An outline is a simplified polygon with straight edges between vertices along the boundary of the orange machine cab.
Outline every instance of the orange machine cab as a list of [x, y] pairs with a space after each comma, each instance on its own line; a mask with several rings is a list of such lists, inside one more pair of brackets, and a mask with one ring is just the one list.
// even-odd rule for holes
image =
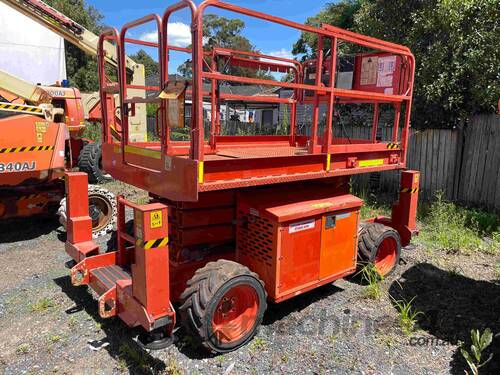
[[290, 298], [296, 295], [354, 272], [356, 268], [357, 246], [357, 228], [362, 200], [350, 194], [335, 196], [327, 190], [305, 192], [285, 193], [270, 189], [259, 194], [251, 193], [242, 193], [238, 200], [237, 261], [257, 271], [264, 282], [269, 297], [277, 302]]

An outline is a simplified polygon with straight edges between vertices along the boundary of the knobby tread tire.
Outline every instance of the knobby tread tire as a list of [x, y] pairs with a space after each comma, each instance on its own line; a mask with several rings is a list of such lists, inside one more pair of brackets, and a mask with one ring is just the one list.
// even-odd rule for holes
[[[265, 291], [264, 284], [259, 278], [257, 274], [251, 271], [247, 267], [235, 262], [227, 260], [217, 260], [219, 261], [207, 263], [204, 267], [197, 270], [194, 275], [187, 283], [187, 287], [181, 296], [181, 301], [180, 314], [183, 324], [189, 332], [198, 339], [200, 344], [207, 350], [214, 353], [224, 353], [234, 350], [250, 341], [257, 332], [262, 321], [263, 315], [267, 307], [266, 299], [267, 295]], [[219, 301], [214, 301], [218, 291], [227, 284], [237, 280], [244, 280], [255, 283], [254, 285], [260, 285], [261, 290], [256, 290], [260, 298], [256, 321], [253, 329], [235, 345], [229, 348], [224, 348], [214, 343], [210, 336], [211, 328], [211, 313], [210, 308]]]
[[[112, 212], [111, 217], [109, 221], [105, 227], [98, 231], [93, 229], [92, 236], [94, 239], [105, 235], [110, 232], [112, 232], [116, 223], [117, 217], [117, 207], [116, 196], [109, 190], [97, 185], [88, 185], [88, 191], [89, 199], [93, 196], [99, 196], [103, 199], [105, 199], [109, 202]], [[67, 225], [67, 211], [66, 196], [60, 201], [60, 205], [58, 210], [59, 222], [66, 231]]]
[[369, 263], [373, 263], [377, 255], [378, 248], [383, 240], [388, 237], [392, 237], [396, 240], [398, 251], [394, 268], [386, 274], [388, 275], [393, 272], [399, 262], [401, 247], [401, 241], [398, 232], [392, 228], [379, 223], [373, 223], [362, 223], [360, 226], [360, 230], [358, 240], [358, 257], [361, 262]]
[[102, 146], [100, 142], [92, 142], [94, 143], [89, 143], [84, 146], [81, 151], [78, 158], [78, 164], [79, 170], [88, 174], [89, 183], [94, 184], [101, 184], [106, 182], [110, 180], [105, 174], [101, 168]]

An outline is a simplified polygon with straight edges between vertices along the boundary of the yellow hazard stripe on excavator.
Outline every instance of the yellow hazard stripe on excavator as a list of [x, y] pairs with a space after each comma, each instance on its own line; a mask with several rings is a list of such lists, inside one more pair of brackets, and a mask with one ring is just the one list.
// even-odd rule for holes
[[163, 237], [165, 238], [161, 238], [154, 240], [150, 240], [143, 242], [143, 241], [139, 239], [136, 241], [136, 245], [139, 246], [143, 247], [147, 250], [166, 246], [167, 245], [169, 241], [168, 237]]
[[1, 148], [0, 149], [0, 154], [3, 153], [17, 153], [27, 152], [48, 151], [53, 151], [55, 148], [55, 146], [26, 146], [22, 147]]
[[388, 143], [387, 145], [387, 149], [400, 149], [401, 147], [400, 143]]
[[32, 113], [41, 114], [43, 113], [43, 109], [39, 107], [31, 106], [21, 105], [6, 103], [0, 103], [0, 110], [18, 111], [23, 112], [27, 112]]
[[414, 188], [412, 189], [408, 188], [405, 188], [401, 189], [401, 192], [404, 193], [408, 193], [412, 194], [417, 193], [419, 192], [419, 188]]
[[18, 199], [19, 201], [24, 200], [31, 200], [36, 198], [42, 195], [40, 194], [33, 194], [29, 195], [23, 196]]

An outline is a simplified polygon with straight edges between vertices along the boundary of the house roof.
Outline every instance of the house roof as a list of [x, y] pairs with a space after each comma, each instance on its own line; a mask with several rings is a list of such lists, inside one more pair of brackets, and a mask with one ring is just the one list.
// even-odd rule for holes
[[[221, 92], [227, 94], [249, 96], [261, 95], [268, 96], [278, 96], [274, 88], [266, 85], [242, 85], [234, 86], [221, 84], [220, 87]], [[158, 85], [159, 79], [158, 74], [153, 76], [146, 77], [146, 86], [154, 86]], [[169, 77], [169, 81], [184, 81], [187, 79], [181, 75], [175, 74], [171, 74]], [[211, 83], [204, 83], [203, 90], [209, 92], [211, 89]]]

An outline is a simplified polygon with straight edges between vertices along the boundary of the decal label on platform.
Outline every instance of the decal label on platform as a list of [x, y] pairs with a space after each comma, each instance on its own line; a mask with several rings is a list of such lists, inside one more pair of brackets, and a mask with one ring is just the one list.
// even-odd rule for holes
[[290, 225], [289, 228], [289, 233], [291, 234], [306, 230], [312, 229], [315, 228], [315, 220], [314, 219], [295, 223]]

